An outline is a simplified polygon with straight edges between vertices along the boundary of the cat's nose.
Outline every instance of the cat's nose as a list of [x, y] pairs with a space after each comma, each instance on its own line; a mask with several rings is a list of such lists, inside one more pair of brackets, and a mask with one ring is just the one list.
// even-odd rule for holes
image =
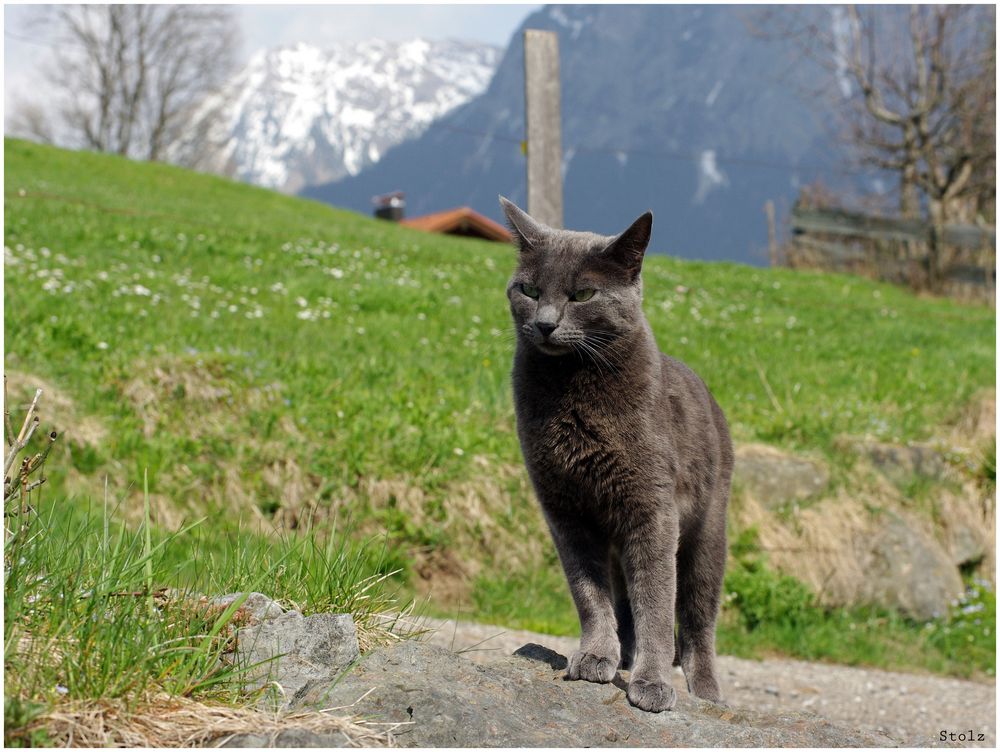
[[542, 335], [543, 337], [547, 337], [557, 328], [558, 324], [544, 321], [536, 321], [535, 326]]

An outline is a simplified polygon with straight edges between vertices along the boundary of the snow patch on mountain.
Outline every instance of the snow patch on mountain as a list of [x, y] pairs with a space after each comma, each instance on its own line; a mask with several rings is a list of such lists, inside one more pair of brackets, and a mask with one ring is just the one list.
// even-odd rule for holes
[[702, 204], [712, 189], [728, 186], [729, 182], [727, 176], [718, 168], [715, 150], [703, 150], [700, 155], [698, 166], [698, 184], [697, 191], [693, 199], [694, 204]]
[[705, 103], [707, 107], [711, 107], [715, 102], [724, 84], [724, 80], [718, 80], [706, 97]]
[[433, 121], [485, 90], [500, 58], [500, 49], [479, 43], [416, 39], [400, 42], [378, 40], [338, 43], [324, 50], [307, 44], [259, 51], [234, 78], [222, 97], [207, 104], [205, 111], [221, 108], [222, 114], [212, 136], [223, 146], [215, 158], [218, 169], [247, 182], [294, 193], [304, 186], [355, 175], [378, 160], [393, 146], [422, 134]]

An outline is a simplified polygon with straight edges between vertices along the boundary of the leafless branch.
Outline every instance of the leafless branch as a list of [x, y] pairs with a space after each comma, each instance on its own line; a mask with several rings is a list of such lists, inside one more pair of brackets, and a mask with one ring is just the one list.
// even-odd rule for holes
[[[47, 17], [60, 41], [48, 78], [54, 94], [61, 104], [58, 108], [59, 130], [86, 148], [157, 161], [171, 156], [171, 150], [189, 124], [186, 116], [220, 91], [231, 75], [238, 46], [238, 28], [232, 8], [221, 6], [139, 4], [135, 5], [70, 5], [50, 7]], [[204, 117], [218, 116], [218, 112], [207, 107], [202, 113]]]
[[[13, 512], [7, 508], [7, 502], [18, 498], [25, 499], [28, 493], [46, 481], [43, 472], [45, 462], [58, 435], [53, 431], [48, 436], [48, 440], [43, 450], [37, 454], [23, 457], [18, 467], [16, 474], [13, 478], [10, 471], [19, 455], [29, 444], [40, 421], [35, 413], [42, 393], [42, 389], [37, 389], [34, 397], [29, 406], [21, 429], [6, 448], [6, 455], [4, 459], [4, 488], [5, 516], [18, 513], [19, 509]], [[5, 376], [5, 403], [4, 410], [5, 426], [9, 437], [13, 436], [9, 414], [9, 403]], [[38, 477], [33, 480], [29, 479], [37, 473]]]

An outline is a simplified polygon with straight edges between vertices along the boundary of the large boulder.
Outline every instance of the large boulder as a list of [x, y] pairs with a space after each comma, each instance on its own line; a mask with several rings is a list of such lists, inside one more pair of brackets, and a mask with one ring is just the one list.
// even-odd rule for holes
[[919, 620], [927, 620], [945, 615], [949, 606], [963, 591], [962, 579], [951, 558], [934, 537], [927, 532], [917, 521], [893, 512], [888, 512], [883, 515], [868, 544], [866, 574], [866, 600], [879, 604], [894, 607]]
[[[620, 674], [611, 685], [564, 681], [566, 657], [538, 645], [524, 646], [515, 656], [482, 666], [441, 647], [415, 641], [406, 641], [370, 652], [339, 681], [313, 680], [298, 693], [291, 706], [298, 709], [339, 707], [377, 723], [401, 724], [392, 732], [400, 745], [422, 747], [652, 746], [837, 747], [891, 746], [891, 739], [854, 730], [802, 713], [769, 714], [708, 703], [688, 694], [678, 676], [679, 701], [675, 710], [655, 715], [631, 707], [625, 697], [626, 680]], [[311, 739], [300, 734], [293, 739], [275, 739], [273, 746], [289, 745], [306, 746], [331, 742], [330, 737]], [[231, 738], [228, 746], [244, 746], [255, 741], [250, 734]]]
[[766, 445], [750, 444], [737, 447], [735, 454], [734, 485], [750, 493], [766, 508], [774, 508], [786, 502], [804, 500], [824, 490], [830, 478], [828, 469], [819, 461], [785, 453]]

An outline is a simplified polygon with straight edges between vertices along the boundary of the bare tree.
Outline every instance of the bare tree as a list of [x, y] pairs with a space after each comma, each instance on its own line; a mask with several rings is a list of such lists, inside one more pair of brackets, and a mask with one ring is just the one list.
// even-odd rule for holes
[[52, 129], [52, 124], [42, 106], [37, 103], [22, 99], [14, 103], [10, 117], [6, 125], [6, 131], [7, 135], [26, 138], [40, 143], [53, 144], [57, 140]]
[[59, 42], [49, 79], [61, 101], [59, 112], [62, 127], [87, 148], [150, 160], [164, 160], [172, 144], [180, 139], [189, 125], [188, 115], [210, 98], [219, 96], [233, 69], [237, 47], [237, 24], [230, 7], [191, 5], [82, 5], [54, 7], [51, 19], [59, 30]]
[[983, 20], [983, 9], [966, 6], [911, 6], [908, 15], [908, 42], [897, 53], [882, 51], [883, 62], [879, 61], [875, 8], [847, 7], [851, 39], [844, 62], [845, 69], [860, 92], [859, 100], [867, 117], [856, 119], [854, 129], [855, 141], [871, 164], [901, 172], [903, 214], [916, 215], [920, 211], [914, 188], [919, 187], [926, 195], [932, 220], [943, 220], [952, 201], [978, 189], [972, 178], [978, 166], [995, 159], [994, 143], [981, 138], [990, 103], [995, 98], [983, 96], [983, 77], [989, 73], [986, 45], [976, 39], [977, 21]]
[[765, 36], [795, 40], [801, 53], [819, 63], [828, 73], [824, 107], [832, 101], [846, 138], [861, 163], [895, 172], [899, 177], [899, 210], [904, 217], [920, 217], [926, 209], [931, 225], [929, 277], [932, 287], [938, 284], [941, 270], [941, 238], [945, 222], [967, 213], [967, 206], [989, 206], [995, 199], [995, 13], [993, 6], [850, 6], [764, 11], [752, 20], [753, 30]]

